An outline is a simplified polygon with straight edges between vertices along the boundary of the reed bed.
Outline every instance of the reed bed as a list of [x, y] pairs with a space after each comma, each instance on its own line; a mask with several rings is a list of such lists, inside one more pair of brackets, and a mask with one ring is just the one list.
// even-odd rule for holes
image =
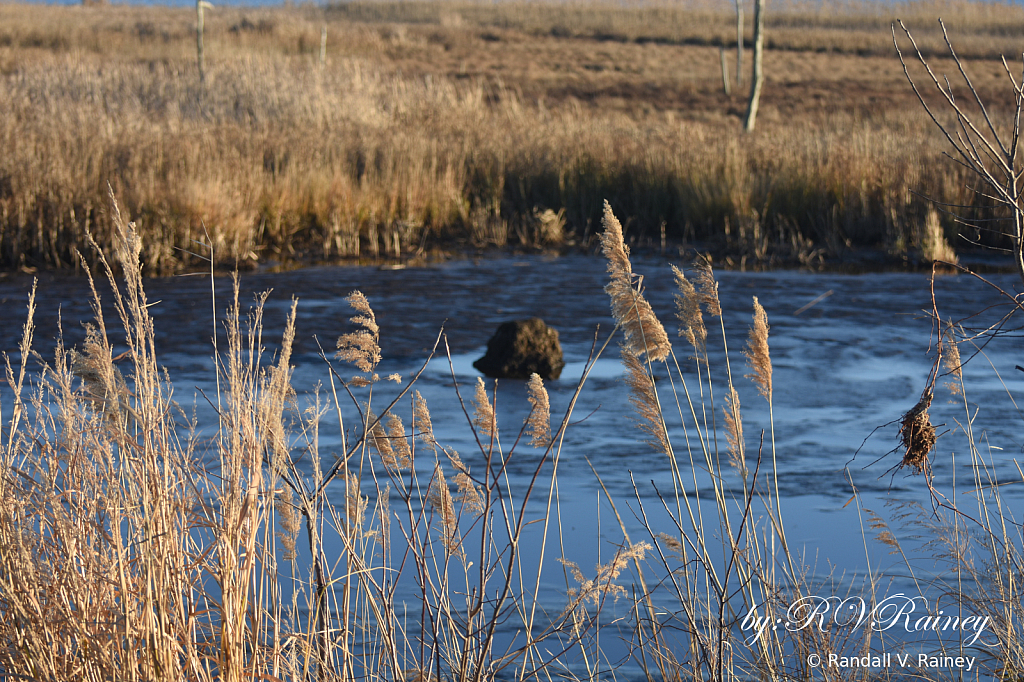
[[[804, 600], [858, 585], [814, 583], [788, 542], [776, 471], [770, 315], [754, 297], [749, 336], [741, 354], [729, 349], [717, 284], [708, 259], [699, 258], [688, 271], [676, 267], [677, 323], [670, 334], [643, 296], [620, 222], [606, 202], [600, 236], [616, 328], [599, 338], [572, 398], [558, 416], [539, 377], [502, 391], [526, 390], [532, 410], [522, 425], [503, 419], [495, 385], [460, 386], [452, 371], [453, 394], [475, 450], [459, 453], [436, 438], [430, 409], [416, 387], [418, 376], [379, 375], [384, 339], [370, 300], [353, 291], [351, 331], [338, 338], [335, 356], [323, 355], [325, 388], [300, 397], [291, 386], [294, 304], [275, 356], [264, 354], [263, 294], [246, 311], [236, 286], [225, 316], [226, 347], [218, 348], [209, 424], [185, 408], [160, 363], [143, 283], [140, 235], [113, 204], [116, 263], [97, 248], [96, 268], [111, 283], [113, 318], [107, 318], [94, 284], [95, 317], [80, 348], [58, 346], [51, 362], [33, 354], [33, 299], [17, 359], [7, 358], [0, 474], [0, 672], [35, 679], [525, 680], [534, 678], [595, 680], [622, 673], [654, 680], [849, 679], [836, 667], [816, 669], [809, 656], [868, 654], [884, 646], [870, 627], [768, 627]], [[572, 412], [595, 360], [617, 342], [638, 428], [671, 476], [671, 487], [656, 494], [662, 510], [649, 509], [649, 495], [614, 500], [601, 479], [622, 473], [594, 471], [622, 529], [613, 556], [593, 569], [564, 554], [557, 492], [559, 460], [580, 456], [566, 442], [567, 429], [586, 428]], [[987, 615], [993, 623], [976, 675], [1018, 675], [1021, 538], [974, 441], [972, 405], [963, 418], [980, 492], [977, 511], [956, 508], [958, 497], [935, 490], [936, 510], [901, 517], [930, 530], [954, 570], [918, 587], [941, 590], [959, 609]], [[967, 401], [958, 346], [970, 342], [962, 328], [942, 325], [939, 358], [959, 400]], [[879, 671], [881, 679], [919, 673], [941, 680], [958, 673], [912, 668]], [[736, 384], [751, 379], [763, 404], [740, 406]], [[884, 544], [900, 545], [884, 518], [865, 513]], [[527, 486], [509, 484], [508, 468], [526, 462], [533, 474]], [[628, 641], [628, 659], [611, 661], [601, 641]], [[931, 444], [907, 465], [929, 474]], [[115, 359], [109, 338], [123, 333], [129, 351]], [[626, 502], [638, 516], [641, 532], [621, 520]], [[942, 652], [972, 653], [973, 648], [942, 639]], [[564, 601], [554, 608], [541, 597], [554, 584]], [[342, 445], [335, 454], [321, 448], [329, 430]], [[869, 575], [863, 597], [874, 606], [877, 584]], [[558, 557], [565, 571], [546, 569], [545, 553]], [[712, 362], [708, 348], [720, 344], [724, 362]], [[443, 329], [430, 355], [445, 353]]]
[[[603, 199], [617, 205], [630, 244], [703, 245], [735, 262], [817, 265], [867, 246], [910, 260], [935, 241], [925, 223], [930, 198], [956, 205], [987, 205], [957, 166], [941, 163], [941, 147], [905, 86], [893, 54], [881, 6], [844, 4], [841, 14], [792, 6], [778, 10], [767, 56], [768, 82], [755, 135], [741, 134], [742, 95], [722, 96], [714, 36], [660, 35], [674, 26], [712, 32], [729, 17], [707, 23], [708, 5], [612, 7], [569, 4], [353, 3], [319, 8], [250, 10], [218, 8], [206, 14], [205, 80], [201, 85], [195, 60], [194, 12], [164, 8], [0, 6], [0, 263], [7, 267], [76, 267], [88, 231], [108, 250], [116, 241], [106, 193], [112, 187], [140, 226], [147, 272], [164, 273], [203, 265], [193, 254], [196, 238], [209, 236], [223, 264], [424, 257], [440, 249], [596, 247]], [[1002, 50], [1001, 31], [1013, 36], [1020, 9], [976, 3], [936, 5], [908, 4], [925, 52], [935, 37], [932, 14], [948, 10], [963, 20], [959, 42], [970, 55], [975, 37], [989, 52], [977, 52], [976, 83], [984, 93], [1003, 92], [991, 50]], [[844, 46], [832, 32], [868, 31], [875, 47]], [[955, 250], [968, 247], [944, 214], [939, 227]], [[811, 43], [786, 43], [785, 21]], [[553, 13], [561, 13], [577, 33], [562, 36]], [[322, 28], [328, 36], [325, 62], [318, 61]]]

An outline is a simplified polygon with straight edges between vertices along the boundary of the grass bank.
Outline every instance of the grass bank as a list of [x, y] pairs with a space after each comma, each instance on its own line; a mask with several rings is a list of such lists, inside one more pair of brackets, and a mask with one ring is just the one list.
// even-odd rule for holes
[[[165, 8], [0, 6], [0, 263], [5, 267], [76, 267], [87, 229], [107, 248], [113, 244], [112, 218], [106, 208], [109, 184], [139, 222], [147, 271], [162, 274], [197, 265], [195, 241], [211, 241], [223, 264], [422, 256], [438, 249], [595, 247], [600, 202], [607, 197], [621, 212], [628, 243], [702, 244], [739, 260], [815, 264], [863, 245], [912, 259], [924, 240], [928, 197], [958, 205], [985, 205], [956, 166], [942, 162], [940, 142], [912, 95], [891, 49], [888, 10], [882, 5], [779, 6], [769, 22], [767, 82], [756, 134], [742, 135], [743, 87], [722, 93], [718, 45], [729, 46], [732, 15], [707, 4], [623, 7], [583, 4], [443, 3], [352, 3], [321, 8], [215, 9], [205, 19], [206, 82], [200, 86], [195, 60], [195, 12]], [[1015, 53], [1014, 36], [1024, 20], [1018, 5], [908, 3], [905, 14], [927, 52], [942, 47], [934, 19], [941, 13], [953, 27], [980, 90], [996, 108], [1008, 104], [996, 52]], [[941, 226], [956, 248], [956, 226], [946, 220]], [[326, 27], [325, 61], [320, 61], [321, 31]]]

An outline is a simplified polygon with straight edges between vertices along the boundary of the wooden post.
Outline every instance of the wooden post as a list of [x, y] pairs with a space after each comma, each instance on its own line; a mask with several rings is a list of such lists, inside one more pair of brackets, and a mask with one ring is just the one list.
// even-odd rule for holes
[[744, 43], [743, 29], [744, 21], [743, 0], [735, 0], [737, 22], [736, 26], [737, 38], [737, 53], [736, 76], [736, 83], [737, 87], [741, 86], [743, 81], [742, 72], [743, 53]]
[[753, 79], [744, 129], [748, 133], [754, 130], [763, 80], [763, 53], [765, 10], [766, 0], [755, 0], [754, 11], [754, 44], [753, 67]]
[[213, 9], [213, 5], [205, 0], [197, 0], [196, 6], [197, 16], [197, 27], [196, 31], [197, 45], [197, 62], [198, 66], [200, 83], [203, 84], [205, 81], [204, 39], [204, 9]]
[[319, 67], [322, 72], [325, 64], [327, 39], [327, 27], [325, 23], [322, 27], [319, 60]]
[[724, 47], [720, 47], [720, 52], [721, 74], [724, 92], [726, 96], [731, 96], [731, 83], [728, 72], [727, 57], [726, 51]]

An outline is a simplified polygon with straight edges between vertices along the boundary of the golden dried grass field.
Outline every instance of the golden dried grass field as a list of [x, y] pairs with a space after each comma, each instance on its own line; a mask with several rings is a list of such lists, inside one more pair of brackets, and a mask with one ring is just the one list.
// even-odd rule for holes
[[[731, 2], [668, 4], [375, 2], [265, 9], [218, 8], [205, 14], [206, 84], [200, 85], [195, 60], [195, 9], [109, 6], [67, 7], [0, 4], [0, 261], [4, 267], [75, 266], [86, 228], [109, 247], [108, 183], [140, 224], [147, 272], [170, 272], [195, 265], [194, 240], [212, 239], [222, 264], [425, 256], [435, 251], [492, 246], [541, 249], [573, 244], [591, 249], [604, 198], [623, 216], [627, 242], [659, 244], [663, 231], [670, 245], [699, 243], [737, 262], [813, 264], [845, 258], [860, 246], [880, 249], [900, 259], [916, 258], [928, 204], [919, 194], [952, 204], [985, 205], [959, 168], [942, 157], [943, 143], [907, 83], [891, 43], [892, 7], [870, 3], [772, 4], [767, 25], [764, 91], [756, 133], [741, 133], [749, 78], [728, 97], [722, 92], [719, 45], [735, 69], [735, 28]], [[980, 93], [996, 111], [1008, 104], [1011, 91], [998, 54], [1017, 55], [1024, 7], [963, 2], [901, 4], [899, 11], [940, 73], [954, 74], [935, 19], [943, 17]], [[954, 223], [943, 217], [945, 234], [959, 250]], [[326, 61], [320, 66], [320, 37], [327, 27]]]

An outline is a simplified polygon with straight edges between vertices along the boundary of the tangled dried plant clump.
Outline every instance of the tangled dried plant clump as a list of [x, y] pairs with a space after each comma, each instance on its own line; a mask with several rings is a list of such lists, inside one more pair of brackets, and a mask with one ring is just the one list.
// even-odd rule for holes
[[934, 397], [930, 389], [926, 389], [918, 403], [906, 413], [902, 417], [900, 421], [900, 442], [905, 451], [900, 467], [912, 467], [915, 473], [919, 474], [926, 471], [929, 463], [928, 456], [936, 442], [936, 428], [931, 424], [928, 410]]

